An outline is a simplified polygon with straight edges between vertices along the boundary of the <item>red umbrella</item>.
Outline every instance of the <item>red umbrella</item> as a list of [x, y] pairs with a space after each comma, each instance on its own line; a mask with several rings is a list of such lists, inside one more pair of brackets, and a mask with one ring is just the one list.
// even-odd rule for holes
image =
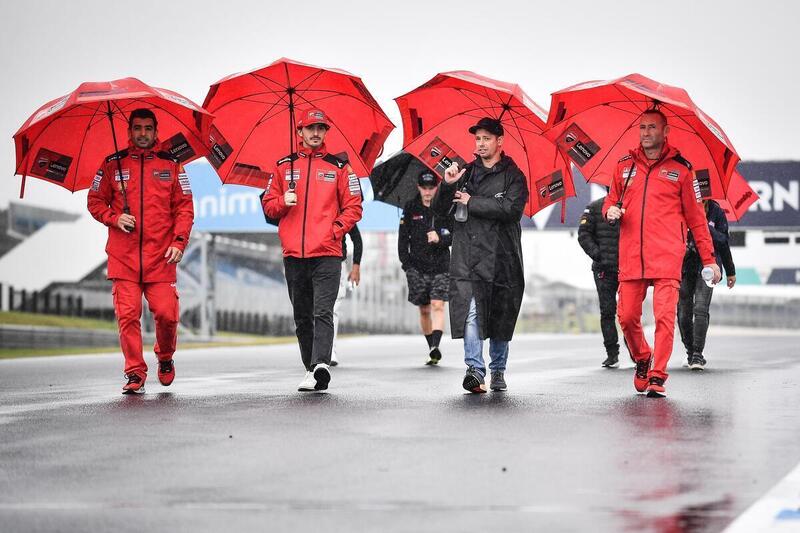
[[727, 191], [715, 190], [712, 188], [709, 195], [705, 194], [706, 189], [703, 185], [702, 177], [698, 175], [698, 181], [705, 197], [709, 197], [716, 200], [724, 210], [726, 217], [729, 221], [739, 221], [753, 203], [757, 201], [759, 196], [749, 185], [745, 178], [738, 171], [734, 171], [728, 185]]
[[667, 117], [670, 128], [668, 142], [679, 150], [684, 157], [690, 161], [698, 174], [707, 173], [711, 187], [726, 190], [731, 176], [740, 158], [730, 141], [717, 123], [696, 106], [684, 89], [661, 84], [637, 73], [615, 80], [586, 82], [553, 93], [545, 135], [556, 143], [561, 151], [568, 155], [588, 181], [608, 185], [618, 160], [639, 144], [638, 125], [642, 111], [656, 107]]
[[531, 100], [518, 85], [492, 79], [467, 71], [453, 71], [439, 74], [423, 85], [396, 99], [403, 120], [404, 150], [415, 156], [441, 176], [452, 160], [461, 163], [473, 158], [474, 140], [467, 130], [481, 118], [487, 116], [500, 120], [505, 130], [503, 150], [515, 161], [527, 178], [530, 195], [524, 214], [531, 216], [545, 206], [575, 195], [569, 163], [552, 142], [541, 135], [545, 128], [546, 112]]
[[206, 154], [205, 140], [213, 117], [201, 107], [175, 92], [147, 85], [134, 77], [104, 82], [83, 82], [76, 90], [42, 106], [26, 121], [14, 136], [16, 151], [16, 173], [23, 176], [20, 197], [23, 196], [26, 176], [32, 176], [59, 185], [73, 192], [90, 187], [98, 167], [104, 158], [127, 146], [128, 114], [138, 108], [151, 109], [157, 117], [159, 138], [163, 139], [161, 149], [168, 151], [181, 162], [187, 162]]
[[358, 175], [367, 176], [394, 126], [359, 78], [343, 70], [322, 68], [282, 58], [265, 67], [242, 74], [232, 75], [212, 84], [203, 106], [215, 115], [215, 125], [212, 129], [209, 160], [215, 167], [223, 183], [234, 183], [266, 189], [267, 174], [278, 160], [294, 152], [298, 141], [295, 125], [295, 112], [315, 108], [323, 110], [333, 125], [324, 140], [330, 153], [346, 152], [351, 166]]

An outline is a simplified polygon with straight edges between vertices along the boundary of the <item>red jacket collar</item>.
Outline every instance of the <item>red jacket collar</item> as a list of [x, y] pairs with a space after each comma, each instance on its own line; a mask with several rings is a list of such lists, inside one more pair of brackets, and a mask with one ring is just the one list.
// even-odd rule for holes
[[658, 161], [662, 161], [669, 158], [673, 157], [679, 153], [678, 150], [670, 145], [665, 140], [660, 157], [656, 160], [652, 160], [648, 159], [641, 145], [638, 145], [636, 149], [629, 152], [632, 157], [639, 163], [650, 167]]
[[127, 149], [129, 154], [138, 156], [143, 155], [147, 155], [152, 154], [160, 150], [161, 143], [157, 139], [153, 146], [147, 149], [143, 149], [136, 146], [133, 142], [129, 140]]
[[301, 143], [298, 148], [297, 152], [300, 157], [324, 157], [328, 152], [325, 144], [323, 143], [320, 147], [315, 150], [311, 150]]

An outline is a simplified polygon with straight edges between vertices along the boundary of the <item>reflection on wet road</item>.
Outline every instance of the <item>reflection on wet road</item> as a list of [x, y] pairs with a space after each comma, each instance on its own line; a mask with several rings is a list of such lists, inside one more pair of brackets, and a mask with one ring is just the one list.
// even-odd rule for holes
[[334, 368], [330, 394], [302, 395], [294, 391], [302, 375], [296, 346], [279, 346], [178, 352], [176, 383], [163, 389], [151, 375], [144, 397], [121, 397], [121, 356], [42, 358], [0, 362], [0, 522], [2, 531], [158, 531], [170, 529], [200, 531], [296, 531], [321, 522], [331, 531], [443, 531], [485, 528], [512, 531], [648, 531], [664, 533], [721, 531], [800, 462], [800, 360], [796, 336], [709, 336], [709, 369], [699, 374], [680, 367], [680, 351], [675, 351], [666, 401], [635, 395], [631, 368], [603, 370], [599, 337], [539, 335], [518, 337], [511, 345], [507, 392], [474, 396], [461, 391], [460, 346], [446, 342], [442, 367], [425, 367], [422, 337], [370, 337], [342, 341], [340, 368]]

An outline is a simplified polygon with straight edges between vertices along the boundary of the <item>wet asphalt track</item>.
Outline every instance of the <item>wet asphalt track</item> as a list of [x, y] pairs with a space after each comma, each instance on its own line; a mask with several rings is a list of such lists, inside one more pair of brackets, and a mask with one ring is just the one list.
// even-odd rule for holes
[[720, 531], [800, 462], [800, 335], [724, 333], [712, 329], [708, 344], [709, 369], [699, 374], [680, 367], [681, 353], [675, 349], [666, 401], [635, 395], [630, 364], [619, 370], [601, 370], [600, 336], [521, 335], [512, 343], [506, 393], [470, 395], [461, 390], [460, 344], [447, 340], [441, 367], [423, 367], [422, 337], [367, 337], [340, 341], [340, 360], [328, 394], [301, 394], [294, 391], [302, 373], [295, 345], [188, 351], [176, 354], [177, 380], [164, 389], [152, 373], [145, 396], [121, 396], [121, 356], [76, 356], [0, 361], [0, 532], [58, 531], [399, 531], [622, 531], [693, 532]]

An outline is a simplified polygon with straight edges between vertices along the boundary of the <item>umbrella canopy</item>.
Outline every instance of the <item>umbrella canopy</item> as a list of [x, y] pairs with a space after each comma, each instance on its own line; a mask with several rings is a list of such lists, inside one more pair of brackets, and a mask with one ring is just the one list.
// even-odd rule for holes
[[392, 155], [388, 159], [377, 164], [369, 177], [373, 191], [374, 199], [402, 208], [418, 194], [417, 184], [419, 175], [430, 169], [414, 156], [404, 151], [400, 151]]
[[203, 105], [216, 116], [209, 140], [210, 161], [215, 167], [223, 183], [234, 183], [266, 189], [269, 174], [278, 160], [296, 151], [298, 140], [296, 125], [300, 112], [311, 109], [321, 109], [332, 124], [324, 141], [330, 153], [345, 153], [353, 170], [359, 175], [367, 176], [394, 126], [367, 89], [361, 79], [343, 70], [322, 68], [282, 58], [263, 68], [226, 77], [212, 85]]
[[455, 160], [460, 164], [473, 159], [474, 137], [467, 132], [479, 119], [487, 116], [499, 120], [505, 129], [503, 151], [514, 160], [527, 178], [530, 195], [524, 214], [530, 216], [548, 205], [575, 195], [569, 162], [557, 149], [554, 143], [541, 134], [545, 128], [546, 112], [531, 100], [518, 85], [492, 79], [467, 71], [453, 71], [439, 74], [421, 86], [396, 99], [403, 121], [404, 150], [419, 159], [442, 177], [446, 168]]
[[[720, 205], [726, 214], [726, 218], [730, 221], [740, 221], [751, 205], [759, 199], [759, 195], [751, 188], [744, 176], [735, 170], [732, 175], [726, 191], [716, 190], [712, 190], [710, 196], [705, 196], [716, 200]], [[701, 191], [705, 189], [701, 183]], [[699, 175], [697, 180], [700, 181]]]
[[575, 163], [588, 181], [608, 186], [618, 160], [639, 145], [639, 120], [645, 110], [656, 108], [666, 116], [670, 127], [668, 142], [680, 151], [682, 156], [691, 162], [698, 175], [705, 172], [712, 188], [726, 189], [739, 157], [721, 127], [695, 104], [684, 89], [665, 85], [637, 73], [613, 80], [585, 82], [553, 93], [545, 135], [556, 143], [561, 151]]
[[28, 118], [14, 136], [16, 151], [16, 174], [23, 175], [23, 188], [25, 176], [32, 176], [63, 187], [73, 192], [90, 187], [98, 167], [106, 157], [127, 146], [128, 115], [137, 108], [151, 109], [156, 115], [160, 149], [168, 151], [181, 162], [191, 161], [207, 153], [204, 141], [208, 134], [213, 117], [201, 107], [179, 94], [166, 89], [149, 86], [134, 77], [111, 81], [83, 83], [74, 91], [44, 105]]

